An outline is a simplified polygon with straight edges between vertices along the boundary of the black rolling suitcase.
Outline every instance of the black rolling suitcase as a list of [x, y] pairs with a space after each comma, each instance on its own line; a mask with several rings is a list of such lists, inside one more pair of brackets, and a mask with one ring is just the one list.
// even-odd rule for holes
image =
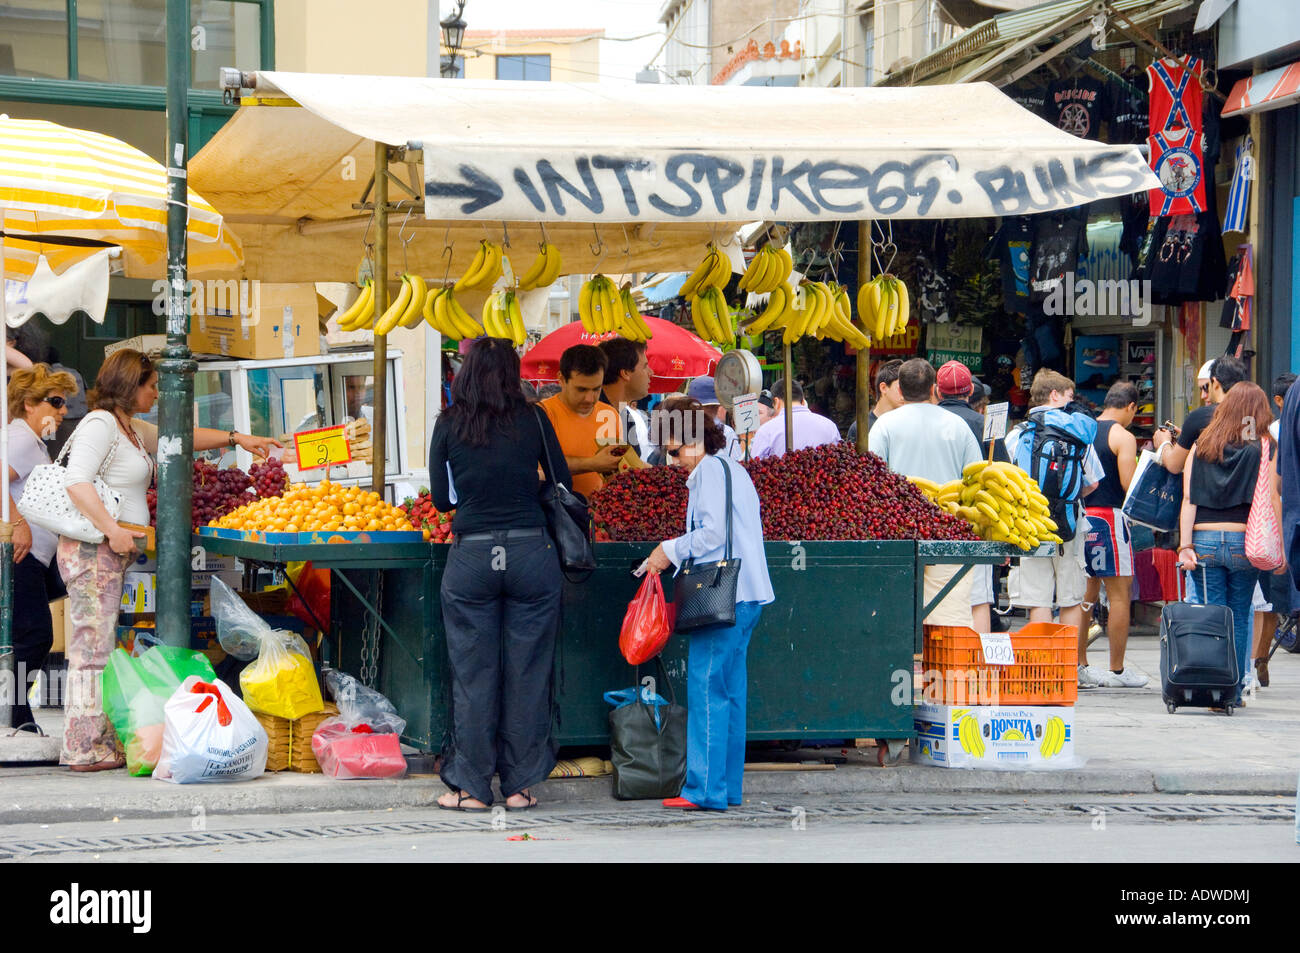
[[1233, 631], [1232, 611], [1225, 606], [1179, 603], [1168, 603], [1162, 611], [1160, 629], [1160, 667], [1163, 699], [1170, 714], [1180, 707], [1223, 707], [1227, 715], [1232, 714], [1240, 680]]

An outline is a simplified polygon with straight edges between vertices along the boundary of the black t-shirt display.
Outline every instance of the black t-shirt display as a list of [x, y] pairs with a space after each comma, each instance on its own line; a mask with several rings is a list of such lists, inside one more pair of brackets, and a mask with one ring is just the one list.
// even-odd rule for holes
[[1001, 271], [1004, 307], [1010, 313], [1026, 313], [1030, 298], [1029, 275], [1035, 228], [1033, 218], [1028, 215], [1004, 218], [995, 239], [993, 251], [997, 258]]
[[1054, 81], [1048, 86], [1042, 116], [1059, 128], [1080, 138], [1100, 139], [1101, 124], [1108, 118], [1111, 96], [1102, 82], [1086, 74]]
[[1077, 270], [1080, 256], [1087, 254], [1086, 225], [1087, 205], [1076, 209], [1036, 216], [1034, 220], [1034, 238], [1029, 270], [1030, 280], [1030, 302], [1041, 302], [1063, 281], [1066, 273]]
[[1128, 82], [1112, 80], [1108, 88], [1110, 93], [1109, 114], [1109, 141], [1114, 144], [1146, 142], [1149, 130], [1149, 94], [1141, 85], [1145, 80], [1140, 76], [1134, 81]]

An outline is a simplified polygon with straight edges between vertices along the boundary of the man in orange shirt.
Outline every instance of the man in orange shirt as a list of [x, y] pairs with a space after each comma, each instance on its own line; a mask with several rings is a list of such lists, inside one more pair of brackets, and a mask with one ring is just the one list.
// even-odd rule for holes
[[587, 497], [604, 484], [603, 475], [616, 472], [621, 455], [628, 449], [618, 440], [619, 428], [617, 411], [610, 405], [599, 400], [608, 359], [598, 346], [576, 345], [564, 351], [561, 357], [558, 380], [560, 393], [539, 402], [552, 424], [573, 478], [573, 491]]

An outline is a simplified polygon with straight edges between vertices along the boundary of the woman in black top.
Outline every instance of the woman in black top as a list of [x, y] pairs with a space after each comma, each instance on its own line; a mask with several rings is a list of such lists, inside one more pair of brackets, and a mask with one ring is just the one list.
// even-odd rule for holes
[[[1257, 384], [1242, 381], [1228, 391], [1193, 447], [1184, 470], [1184, 498], [1180, 521], [1179, 566], [1188, 572], [1200, 567], [1197, 590], [1202, 604], [1225, 605], [1231, 608], [1240, 675], [1244, 682], [1251, 674], [1250, 657], [1253, 618], [1251, 610], [1252, 596], [1259, 572], [1245, 556], [1245, 535], [1263, 452], [1275, 457], [1275, 447], [1266, 429], [1272, 417], [1267, 396]], [[1271, 502], [1280, 522], [1280, 481], [1273, 467]]]
[[520, 385], [520, 358], [507, 342], [486, 337], [474, 343], [452, 385], [452, 404], [437, 420], [431, 444], [429, 470], [433, 502], [442, 511], [455, 507], [452, 546], [440, 589], [451, 676], [450, 743], [443, 753], [442, 780], [453, 790], [438, 799], [440, 808], [486, 812], [493, 801], [492, 776], [498, 774], [508, 811], [537, 806], [529, 788], [548, 777], [557, 755], [551, 734], [551, 687], [562, 583], [560, 564], [539, 498], [539, 467], [546, 469], [545, 441], [556, 471], [546, 476], [568, 486], [571, 477], [549, 419], [527, 403]]

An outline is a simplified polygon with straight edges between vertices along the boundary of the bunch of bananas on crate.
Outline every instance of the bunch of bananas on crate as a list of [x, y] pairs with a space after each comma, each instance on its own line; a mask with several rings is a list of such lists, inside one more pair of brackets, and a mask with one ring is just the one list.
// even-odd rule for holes
[[905, 284], [891, 274], [885, 273], [871, 279], [860, 287], [857, 298], [859, 316], [863, 327], [870, 333], [872, 341], [879, 344], [908, 326], [910, 311], [910, 297]]
[[783, 343], [792, 344], [805, 335], [845, 342], [859, 349], [869, 346], [868, 338], [852, 323], [848, 293], [839, 285], [820, 282], [804, 282], [797, 291], [786, 284], [779, 284], [771, 293], [765, 309], [743, 329], [746, 334], [753, 335], [772, 330], [783, 330]]
[[647, 341], [653, 334], [641, 315], [628, 286], [620, 288], [608, 276], [597, 274], [583, 285], [579, 295], [579, 316], [584, 329], [588, 334], [595, 335], [615, 333], [634, 341]]
[[472, 339], [486, 334], [485, 330], [465, 309], [456, 299], [453, 287], [436, 287], [429, 289], [422, 308], [423, 317], [428, 324], [444, 336], [454, 340]]
[[1014, 544], [1025, 551], [1035, 549], [1043, 542], [1063, 542], [1056, 533], [1057, 525], [1051, 518], [1048, 502], [1033, 479], [1024, 471], [1010, 463], [979, 461], [966, 466], [961, 479], [941, 485], [919, 477], [908, 477], [934, 503], [948, 512], [966, 519], [984, 539]]
[[975, 715], [970, 713], [968, 709], [959, 709], [953, 712], [952, 717], [958, 724], [958, 739], [963, 750], [977, 758], [983, 758], [985, 753], [985, 746], [978, 721]]
[[455, 291], [472, 290], [480, 291], [490, 289], [503, 273], [504, 252], [500, 244], [481, 239], [479, 247], [468, 269], [454, 284]]
[[533, 263], [523, 275], [519, 277], [517, 290], [524, 291], [550, 287], [558, 278], [562, 264], [559, 249], [549, 242], [543, 242]]
[[1053, 716], [1048, 721], [1043, 733], [1043, 738], [1040, 748], [1041, 755], [1046, 759], [1052, 758], [1062, 749], [1065, 738], [1065, 725], [1063, 719], [1058, 716]]
[[488, 336], [512, 341], [517, 348], [526, 342], [527, 336], [517, 295], [511, 290], [507, 289], [490, 294], [485, 300], [482, 311], [482, 324]]
[[770, 243], [763, 246], [753, 258], [738, 284], [739, 290], [759, 294], [769, 294], [788, 281], [793, 271], [792, 255], [784, 248], [775, 248]]

